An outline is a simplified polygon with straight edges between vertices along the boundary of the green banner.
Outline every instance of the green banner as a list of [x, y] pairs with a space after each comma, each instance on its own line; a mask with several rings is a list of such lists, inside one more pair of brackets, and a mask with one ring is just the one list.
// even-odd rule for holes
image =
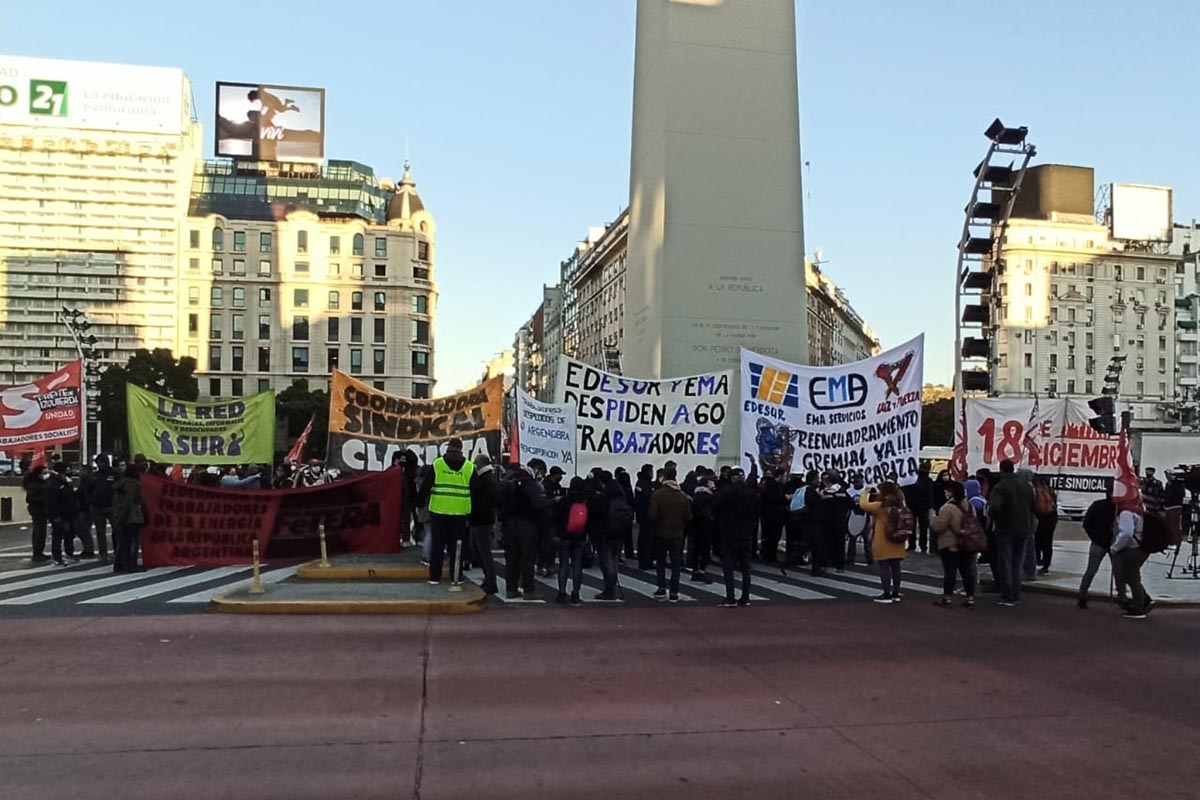
[[170, 464], [222, 465], [272, 462], [274, 457], [275, 402], [273, 392], [268, 391], [246, 398], [222, 399], [194, 402], [183, 401], [161, 396], [131, 384], [127, 384], [128, 432], [132, 455], [143, 454], [152, 461]]

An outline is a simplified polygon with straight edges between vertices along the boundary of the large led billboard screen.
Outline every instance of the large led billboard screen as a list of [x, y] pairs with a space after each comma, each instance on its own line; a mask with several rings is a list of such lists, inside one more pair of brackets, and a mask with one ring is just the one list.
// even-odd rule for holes
[[324, 90], [319, 88], [220, 82], [216, 84], [216, 155], [265, 161], [321, 161], [324, 157]]
[[1114, 240], [1157, 242], [1170, 242], [1172, 237], [1172, 194], [1170, 188], [1153, 186], [1113, 183], [1111, 191], [1111, 235]]

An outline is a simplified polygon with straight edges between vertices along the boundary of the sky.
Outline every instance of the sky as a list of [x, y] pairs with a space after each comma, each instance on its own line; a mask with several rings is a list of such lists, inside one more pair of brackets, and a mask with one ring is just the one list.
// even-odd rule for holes
[[[422, 198], [437, 221], [438, 314], [435, 364], [440, 394], [473, 382], [490, 356], [507, 347], [587, 228], [611, 222], [627, 203], [635, 24], [635, 0], [456, 0], [359, 4], [206, 0], [103, 2], [1, 0], [0, 53], [178, 67], [188, 74], [211, 154], [215, 81], [219, 80], [326, 87], [327, 157], [357, 160], [386, 177], [399, 177], [407, 154]], [[1200, 217], [1200, 160], [1193, 151], [1200, 115], [1191, 87], [1200, 71], [1200, 49], [1194, 46], [1200, 7], [1186, 0], [1051, 0], [990, 3], [955, 0], [797, 0], [797, 27], [806, 250], [821, 248], [826, 270], [888, 347], [926, 332], [926, 380], [949, 383], [953, 358], [953, 276], [957, 241], [973, 181], [971, 171], [987, 149], [982, 132], [994, 117], [1028, 128], [1040, 162], [1094, 166], [1097, 186], [1114, 181], [1173, 186], [1176, 221]]]

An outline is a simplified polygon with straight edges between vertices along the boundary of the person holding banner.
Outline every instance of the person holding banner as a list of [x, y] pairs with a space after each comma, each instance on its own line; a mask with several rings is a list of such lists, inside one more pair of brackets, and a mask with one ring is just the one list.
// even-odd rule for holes
[[471, 511], [470, 481], [474, 473], [474, 464], [464, 458], [461, 438], [452, 438], [447, 444], [446, 453], [435, 460], [433, 466], [433, 481], [430, 491], [429, 505], [432, 546], [429, 561], [429, 585], [440, 584], [447, 547], [452, 563], [453, 581], [461, 580], [461, 553], [456, 557], [456, 547], [465, 542], [467, 531], [467, 521]]

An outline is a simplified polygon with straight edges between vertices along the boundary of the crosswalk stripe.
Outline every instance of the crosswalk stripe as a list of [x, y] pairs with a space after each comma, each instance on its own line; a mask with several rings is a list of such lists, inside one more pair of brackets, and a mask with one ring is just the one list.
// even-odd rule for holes
[[[836, 580], [824, 577], [818, 577], [805, 574], [792, 573], [788, 576], [797, 581], [804, 583], [863, 596], [873, 597], [879, 594], [879, 590], [861, 586], [841, 580]], [[755, 571], [755, 575], [762, 574]], [[764, 578], [769, 576], [763, 574]]]
[[812, 600], [835, 599], [833, 596], [791, 584], [779, 579], [774, 579], [755, 573], [752, 577], [752, 586], [771, 591], [796, 599], [805, 600]]
[[35, 593], [0, 599], [0, 605], [31, 605], [83, 593], [142, 580], [149, 580], [165, 574], [183, 569], [183, 567], [163, 567], [143, 572], [113, 575], [98, 579], [85, 579], [70, 585]]
[[[638, 593], [654, 597], [654, 592], [658, 589], [657, 584], [652, 584], [638, 579], [631, 574], [633, 570], [627, 569], [620, 573], [619, 583], [623, 588], [630, 589]], [[680, 592], [680, 602], [696, 602], [696, 598]]]
[[79, 568], [58, 569], [44, 566], [3, 573], [0, 581], [12, 576], [35, 573], [41, 573], [41, 577], [34, 579], [9, 583], [0, 582], [0, 590], [0, 594], [23, 589], [36, 588], [47, 585], [78, 579], [81, 575], [94, 576], [96, 571], [103, 565], [95, 565]]
[[168, 593], [179, 589], [219, 579], [249, 570], [250, 566], [234, 566], [207, 570], [199, 573], [137, 587], [113, 594], [83, 600], [80, 604], [120, 604]]
[[[717, 584], [710, 585], [699, 582], [683, 582], [683, 577], [681, 577], [681, 584], [680, 588], [682, 597], [684, 592], [697, 592], [725, 599], [725, 594], [723, 580], [723, 575], [719, 584], [721, 588], [714, 588]], [[770, 598], [762, 596], [751, 594], [751, 600], [762, 602], [768, 602]], [[638, 570], [639, 574], [653, 577], [657, 582], [657, 575]], [[740, 590], [740, 577], [738, 585]], [[683, 574], [687, 575], [686, 569]]]
[[[239, 579], [228, 582], [177, 598], [167, 601], [172, 604], [206, 604], [210, 602], [215, 594], [226, 592], [247, 582], [244, 578]], [[295, 574], [297, 566], [286, 566], [274, 569], [266, 570], [261, 573], [261, 582], [265, 585], [270, 585], [281, 582]], [[241, 570], [248, 569], [248, 567], [235, 568]]]
[[[942, 595], [941, 590], [912, 581], [907, 581], [902, 584], [902, 590], [934, 595]], [[875, 586], [879, 586], [879, 577], [864, 573], [860, 573], [852, 571], [844, 572], [841, 576], [857, 581], [871, 584]]]

